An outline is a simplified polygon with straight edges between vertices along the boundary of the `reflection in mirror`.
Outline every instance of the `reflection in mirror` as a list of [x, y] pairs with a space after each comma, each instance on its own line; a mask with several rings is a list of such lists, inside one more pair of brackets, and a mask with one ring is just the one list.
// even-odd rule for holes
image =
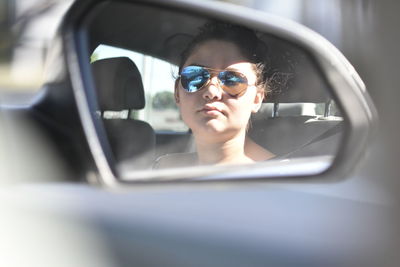
[[[298, 163], [307, 162], [310, 173], [320, 172], [331, 163], [341, 143], [343, 124], [340, 110], [329, 92], [329, 87], [313, 60], [306, 51], [292, 43], [252, 29], [208, 18], [150, 6], [124, 3], [102, 3], [92, 15], [88, 24], [90, 58], [98, 99], [98, 117], [104, 127], [119, 177], [129, 180], [135, 178], [135, 171], [152, 170], [147, 176], [161, 177], [165, 170], [185, 167], [233, 164], [240, 167], [244, 164], [255, 162], [270, 166], [272, 173], [281, 173], [273, 167], [287, 168], [288, 162]], [[314, 160], [317, 164], [308, 164]]]

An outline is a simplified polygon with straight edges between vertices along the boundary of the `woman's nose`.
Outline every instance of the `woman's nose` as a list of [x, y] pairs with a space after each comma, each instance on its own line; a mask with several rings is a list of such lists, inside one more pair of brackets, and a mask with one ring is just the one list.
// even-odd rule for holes
[[220, 100], [222, 97], [223, 91], [222, 93], [222, 88], [221, 88], [217, 77], [212, 77], [211, 79], [205, 88], [204, 87], [203, 97], [208, 100]]

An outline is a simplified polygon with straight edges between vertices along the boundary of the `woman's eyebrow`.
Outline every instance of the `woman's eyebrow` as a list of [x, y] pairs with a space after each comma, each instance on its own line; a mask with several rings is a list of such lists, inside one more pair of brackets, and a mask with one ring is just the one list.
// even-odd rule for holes
[[193, 63], [188, 64], [187, 66], [197, 66], [207, 68], [213, 70], [220, 71], [227, 70], [231, 71], [240, 72], [240, 69], [233, 67], [229, 67], [222, 69], [218, 69], [210, 68], [204, 65], [193, 62]]
[[233, 67], [228, 67], [224, 69], [226, 70], [239, 72], [241, 71], [237, 68]]
[[200, 64], [196, 63], [192, 63], [187, 65], [188, 66], [194, 66], [205, 67], [207, 66]]

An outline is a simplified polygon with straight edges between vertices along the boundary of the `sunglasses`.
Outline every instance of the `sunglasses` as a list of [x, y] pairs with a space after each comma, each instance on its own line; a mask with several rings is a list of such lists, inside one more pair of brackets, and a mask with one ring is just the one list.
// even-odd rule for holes
[[227, 93], [232, 96], [240, 96], [244, 94], [248, 86], [248, 81], [245, 75], [239, 72], [230, 70], [218, 70], [204, 67], [200, 66], [188, 66], [183, 69], [181, 73], [178, 77], [180, 78], [181, 84], [184, 90], [190, 93], [196, 92], [207, 86], [211, 79], [213, 73], [217, 73], [217, 77], [220, 85], [223, 90]]

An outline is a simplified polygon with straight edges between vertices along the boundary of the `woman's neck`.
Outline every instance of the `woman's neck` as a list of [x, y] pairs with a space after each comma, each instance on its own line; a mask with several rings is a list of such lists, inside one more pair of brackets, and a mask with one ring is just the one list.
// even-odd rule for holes
[[245, 154], [245, 141], [246, 137], [245, 134], [241, 134], [234, 137], [235, 138], [230, 138], [226, 141], [223, 140], [218, 142], [209, 142], [208, 140], [196, 139], [196, 143], [198, 156], [200, 164], [222, 164], [245, 163], [250, 163], [255, 161]]

